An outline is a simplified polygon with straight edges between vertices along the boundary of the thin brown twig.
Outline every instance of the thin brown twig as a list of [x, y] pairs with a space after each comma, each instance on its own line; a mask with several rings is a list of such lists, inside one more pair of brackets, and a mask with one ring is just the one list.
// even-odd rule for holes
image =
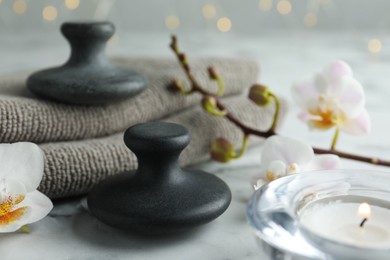
[[[230, 112], [226, 108], [220, 101], [220, 97], [216, 94], [208, 91], [201, 87], [201, 86], [197, 81], [192, 74], [188, 61], [185, 54], [180, 52], [177, 45], [177, 40], [175, 36], [172, 36], [172, 41], [170, 46], [173, 51], [178, 59], [180, 64], [184, 71], [187, 77], [191, 84], [191, 88], [189, 93], [197, 92], [204, 96], [211, 96], [215, 99], [217, 108], [222, 111], [227, 111], [226, 118], [238, 127], [243, 131], [244, 135], [253, 135], [266, 138], [277, 134], [273, 129], [273, 127], [266, 131], [261, 131], [248, 126], [243, 123]], [[381, 159], [357, 155], [345, 152], [339, 151], [335, 149], [326, 149], [313, 147], [314, 152], [317, 154], [333, 154], [343, 158], [378, 165], [390, 167], [390, 161], [381, 160]]]
[[313, 147], [314, 152], [317, 154], [333, 154], [338, 156], [342, 158], [369, 163], [371, 164], [385, 166], [390, 167], [390, 161], [381, 160], [381, 159], [363, 156], [353, 154], [340, 151], [339, 151], [335, 149], [332, 150]]
[[[208, 91], [201, 87], [201, 86], [194, 77], [191, 71], [191, 69], [186, 58], [185, 54], [180, 52], [177, 45], [177, 41], [176, 36], [172, 36], [172, 41], [170, 47], [176, 55], [182, 68], [191, 84], [191, 88], [190, 92], [197, 92], [204, 96], [211, 96], [215, 98], [217, 107], [222, 111], [224, 110], [228, 111], [225, 117], [242, 130], [245, 135], [254, 135], [266, 138], [271, 136], [275, 134], [274, 130], [265, 131], [261, 131], [250, 127], [244, 124], [239, 120], [230, 112], [226, 108], [220, 101], [220, 97], [214, 93]], [[186, 61], [186, 63], [183, 62], [184, 58]]]

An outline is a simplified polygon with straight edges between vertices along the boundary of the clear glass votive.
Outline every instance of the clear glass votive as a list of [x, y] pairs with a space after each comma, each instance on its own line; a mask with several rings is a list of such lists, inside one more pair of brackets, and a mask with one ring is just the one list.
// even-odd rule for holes
[[[316, 171], [292, 175], [271, 182], [255, 192], [251, 199], [247, 209], [249, 224], [253, 227], [254, 233], [262, 250], [263, 258], [276, 259], [390, 259], [390, 173], [358, 170], [334, 170], [330, 171]], [[369, 205], [369, 212], [359, 212], [360, 206], [364, 203]]]

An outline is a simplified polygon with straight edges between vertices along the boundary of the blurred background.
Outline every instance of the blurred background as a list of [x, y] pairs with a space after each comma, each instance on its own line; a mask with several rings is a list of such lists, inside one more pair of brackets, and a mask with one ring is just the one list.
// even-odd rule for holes
[[64, 20], [111, 20], [121, 29], [143, 32], [147, 31], [160, 32], [174, 30], [179, 32], [200, 31], [253, 34], [260, 34], [265, 30], [359, 30], [363, 29], [376, 30], [387, 29], [390, 25], [390, 20], [388, 13], [390, 2], [386, 0], [240, 0], [163, 0], [73, 0], [0, 0], [1, 30], [13, 31], [42, 30], [56, 29]]
[[[116, 25], [116, 33], [109, 41], [107, 51], [109, 56], [166, 56], [174, 58], [168, 47], [171, 33], [178, 34], [180, 47], [192, 58], [196, 56], [231, 56], [255, 59], [261, 65], [261, 75], [258, 81], [269, 86], [278, 94], [286, 98], [294, 116], [289, 116], [281, 133], [310, 140], [313, 144], [328, 145], [332, 133], [328, 133], [326, 138], [319, 139], [318, 134], [309, 132], [306, 125], [300, 123], [295, 116], [294, 105], [290, 96], [289, 90], [292, 83], [321, 70], [323, 66], [335, 59], [342, 59], [350, 64], [356, 77], [366, 89], [368, 110], [372, 111], [373, 131], [364, 141], [374, 144], [365, 154], [376, 154], [376, 147], [386, 145], [378, 141], [388, 139], [389, 121], [382, 118], [388, 117], [389, 104], [385, 97], [390, 97], [390, 90], [387, 77], [390, 67], [390, 17], [388, 13], [390, 6], [390, 0], [211, 0], [32, 0], [0, 0], [0, 73], [8, 73], [17, 70], [35, 70], [64, 63], [69, 55], [69, 46], [58, 30], [62, 22], [73, 20], [110, 20]], [[350, 145], [357, 140], [353, 137], [342, 137], [351, 141], [346, 150], [360, 150], [360, 144]]]
[[[350, 46], [362, 52], [369, 59], [386, 58], [382, 52], [386, 47], [390, 21], [388, 13], [390, 1], [385, 0], [218, 0], [108, 0], [0, 0], [0, 54], [24, 49], [27, 40], [30, 48], [49, 50], [64, 43], [64, 40], [59, 32], [60, 25], [66, 21], [110, 20], [116, 25], [116, 34], [109, 40], [108, 53], [116, 55], [124, 53], [146, 55], [169, 55], [169, 51], [166, 47], [169, 41], [169, 35], [173, 33], [178, 34], [182, 44], [197, 54], [212, 55], [223, 55], [227, 54], [252, 57], [256, 54], [251, 48], [256, 40], [258, 50], [272, 36], [272, 45], [276, 47], [280, 44], [279, 51], [286, 51], [287, 57], [290, 52], [305, 49], [304, 55], [310, 54], [311, 49], [319, 44], [324, 44], [336, 50], [338, 46]], [[68, 49], [56, 49], [60, 59], [66, 57]], [[250, 43], [244, 42], [248, 38], [253, 39]], [[0, 67], [0, 71], [8, 70]]]

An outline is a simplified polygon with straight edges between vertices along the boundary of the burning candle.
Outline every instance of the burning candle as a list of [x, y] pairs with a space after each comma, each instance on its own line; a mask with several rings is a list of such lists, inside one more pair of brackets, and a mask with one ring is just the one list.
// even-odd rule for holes
[[[366, 248], [379, 249], [390, 249], [390, 207], [387, 202], [354, 196], [340, 196], [332, 198], [332, 200], [327, 199], [319, 200], [312, 204], [307, 205], [300, 215], [300, 222], [306, 229], [322, 237], [349, 245]], [[361, 199], [365, 199], [367, 202], [360, 203]]]
[[360, 226], [362, 229], [365, 222], [366, 222], [371, 215], [371, 209], [369, 205], [370, 204], [363, 202], [365, 203], [360, 204], [359, 208], [358, 209], [358, 215], [362, 217], [363, 219], [359, 226]]
[[388, 260], [390, 255], [390, 188], [390, 174], [386, 172], [371, 172], [356, 170], [336, 170], [301, 173], [281, 178], [261, 187], [253, 196], [248, 207], [248, 218], [258, 242], [263, 251], [267, 253], [262, 259], [300, 259], [343, 260], [347, 259], [360, 260], [374, 259], [379, 260]]

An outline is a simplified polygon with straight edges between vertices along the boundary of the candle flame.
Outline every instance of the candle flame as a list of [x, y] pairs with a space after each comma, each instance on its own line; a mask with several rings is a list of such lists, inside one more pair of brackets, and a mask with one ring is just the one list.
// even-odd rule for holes
[[368, 219], [371, 215], [371, 209], [369, 204], [367, 203], [363, 203], [359, 205], [358, 211], [357, 213], [359, 217]]

